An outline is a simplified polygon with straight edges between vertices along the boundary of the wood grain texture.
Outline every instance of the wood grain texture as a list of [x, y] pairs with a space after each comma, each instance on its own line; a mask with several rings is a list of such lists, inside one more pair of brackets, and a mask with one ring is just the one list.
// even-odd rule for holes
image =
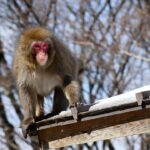
[[137, 106], [137, 107], [124, 110], [120, 111], [120, 110], [113, 112], [99, 115], [99, 114], [93, 116], [89, 116], [85, 118], [84, 118], [80, 121], [71, 120], [59, 122], [54, 124], [46, 125], [38, 129], [38, 133], [40, 141], [41, 141], [42, 145], [47, 145], [48, 142], [49, 144], [49, 148], [55, 148], [78, 144], [86, 143], [92, 141], [102, 140], [120, 137], [123, 136], [127, 136], [135, 134], [147, 133], [150, 132], [150, 107], [146, 105], [146, 108], [142, 108], [141, 106]]
[[86, 133], [73, 136], [69, 136], [65, 138], [57, 140], [52, 141], [48, 143], [49, 148], [58, 148], [68, 146], [70, 145], [81, 144], [96, 141], [109, 139], [121, 137], [133, 135], [139, 134], [148, 133], [150, 132], [150, 119], [143, 119], [145, 120], [136, 121], [119, 125], [114, 126], [105, 128], [103, 129], [93, 131], [90, 133]]
[[[111, 98], [107, 101], [88, 105], [82, 105], [78, 107], [79, 116], [78, 114], [79, 120], [74, 120], [70, 112], [68, 111], [58, 115], [51, 117], [45, 118], [42, 120], [35, 123], [35, 130], [34, 128], [30, 130], [30, 136], [38, 135], [42, 148], [44, 150], [51, 148], [58, 148], [65, 147], [70, 145], [81, 144], [95, 141], [104, 140], [121, 137], [126, 136], [141, 134], [150, 132], [150, 91], [148, 87], [147, 91], [143, 88], [135, 90], [134, 92], [129, 92], [126, 96], [125, 94], [117, 96]], [[141, 93], [141, 89], [143, 90]]]

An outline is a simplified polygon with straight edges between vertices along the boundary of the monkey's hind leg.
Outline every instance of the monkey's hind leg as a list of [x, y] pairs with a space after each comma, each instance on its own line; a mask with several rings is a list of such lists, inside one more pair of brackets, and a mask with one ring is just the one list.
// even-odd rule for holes
[[78, 118], [78, 113], [77, 106], [79, 102], [79, 84], [75, 81], [71, 81], [71, 83], [67, 85], [64, 89], [65, 94], [69, 102], [69, 106], [70, 108], [74, 119], [77, 120]]

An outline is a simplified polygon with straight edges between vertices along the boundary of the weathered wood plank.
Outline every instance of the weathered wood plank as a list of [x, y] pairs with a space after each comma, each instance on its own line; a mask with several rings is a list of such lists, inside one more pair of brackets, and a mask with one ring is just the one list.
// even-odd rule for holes
[[71, 145], [87, 143], [90, 142], [103, 140], [121, 137], [126, 136], [141, 134], [146, 133], [150, 133], [150, 119], [144, 119], [144, 120], [129, 122], [131, 123], [127, 123], [114, 126], [105, 128], [103, 129], [93, 131], [89, 133], [85, 133], [73, 136], [68, 136], [68, 137], [57, 140], [52, 141], [48, 142], [49, 148], [58, 148], [67, 146]]
[[[71, 120], [57, 123], [49, 125], [43, 126], [45, 127], [40, 127], [38, 131], [39, 138], [41, 142], [46, 143], [54, 141], [59, 143], [59, 140], [64, 139], [71, 136], [71, 137], [75, 137], [79, 135], [79, 136], [83, 134], [85, 137], [85, 132], [88, 137], [86, 138], [92, 138], [90, 135], [90, 133], [94, 132], [95, 133], [94, 131], [101, 130], [112, 127], [117, 125], [121, 125], [136, 121], [140, 121], [139, 122], [144, 119], [150, 118], [150, 106], [147, 106], [147, 108], [142, 108], [141, 106], [137, 106], [137, 107], [130, 109], [129, 109], [122, 111], [119, 110], [115, 112], [111, 113], [104, 114], [100, 115], [93, 116], [82, 119], [82, 121], [80, 121], [76, 122], [75, 120]], [[141, 131], [142, 129], [144, 130], [140, 132], [143, 133], [147, 132], [147, 128], [145, 132], [145, 127], [141, 127]], [[118, 134], [115, 135], [115, 133], [113, 133], [113, 137], [119, 137], [118, 136]], [[139, 132], [138, 130], [133, 133], [135, 134], [139, 134]], [[124, 130], [128, 130], [127, 125], [125, 129], [124, 127]], [[123, 132], [120, 136], [124, 136]], [[61, 145], [61, 147], [65, 146], [67, 145]], [[129, 135], [133, 135], [131, 134], [128, 132]], [[80, 139], [78, 145], [81, 141], [82, 142]], [[112, 138], [111, 136], [108, 138]], [[104, 137], [103, 141], [105, 139]], [[142, 123], [141, 126], [143, 125]], [[85, 142], [87, 139], [84, 141]]]
[[38, 135], [41, 145], [43, 149], [64, 147], [66, 146], [85, 143], [93, 141], [109, 139], [137, 134], [147, 133], [150, 132], [150, 86], [146, 86], [141, 88], [116, 96], [109, 98], [104, 99], [94, 104], [83, 106], [78, 106], [79, 117], [78, 121], [74, 120], [72, 116], [71, 111], [67, 111], [63, 112], [58, 115], [48, 118], [42, 120], [35, 123], [32, 129], [30, 129], [30, 135]]

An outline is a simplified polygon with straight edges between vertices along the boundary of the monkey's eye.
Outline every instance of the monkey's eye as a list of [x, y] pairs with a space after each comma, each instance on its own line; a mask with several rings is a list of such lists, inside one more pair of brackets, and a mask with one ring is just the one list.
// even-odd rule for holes
[[41, 45], [41, 49], [46, 53], [48, 53], [49, 44], [47, 42], [43, 42]]
[[39, 43], [35, 43], [33, 46], [33, 50], [36, 54], [37, 53], [40, 51], [41, 47]]

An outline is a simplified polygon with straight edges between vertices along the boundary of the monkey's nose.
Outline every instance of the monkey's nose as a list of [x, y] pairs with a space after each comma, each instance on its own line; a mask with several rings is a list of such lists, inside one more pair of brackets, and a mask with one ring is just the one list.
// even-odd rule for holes
[[47, 52], [46, 54], [43, 50], [39, 52], [39, 55], [43, 56], [47, 55]]

